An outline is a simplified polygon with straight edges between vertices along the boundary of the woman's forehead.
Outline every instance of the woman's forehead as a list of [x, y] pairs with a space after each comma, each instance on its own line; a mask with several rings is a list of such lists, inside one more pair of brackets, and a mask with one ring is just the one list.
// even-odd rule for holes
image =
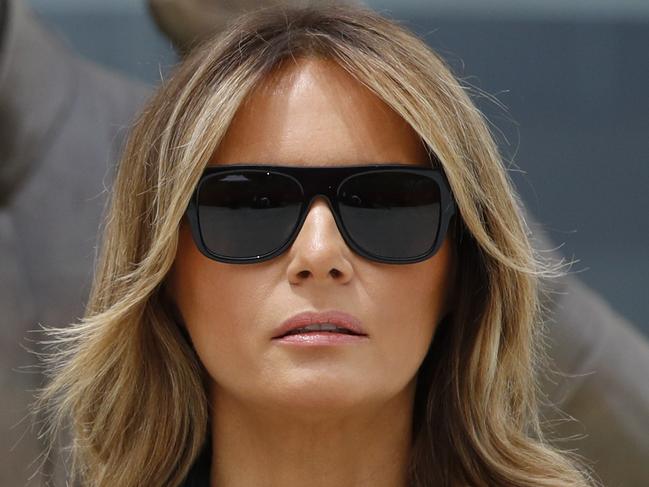
[[210, 160], [210, 164], [245, 162], [294, 163], [320, 165], [345, 163], [352, 164], [391, 162], [396, 163], [413, 163], [426, 159], [426, 152], [416, 132], [393, 110], [377, 96], [333, 61], [316, 58], [303, 58], [295, 62], [285, 63], [252, 91], [241, 105], [216, 152]]

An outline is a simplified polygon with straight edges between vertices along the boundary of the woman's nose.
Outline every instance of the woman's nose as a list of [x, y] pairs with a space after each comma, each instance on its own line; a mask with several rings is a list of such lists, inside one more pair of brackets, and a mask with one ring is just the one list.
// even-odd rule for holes
[[348, 282], [352, 278], [353, 268], [350, 262], [352, 251], [345, 242], [337, 226], [331, 209], [325, 197], [317, 197], [312, 203], [302, 226], [288, 253], [290, 260], [287, 270], [289, 281], [295, 284], [308, 280], [323, 282], [329, 281], [340, 283]]

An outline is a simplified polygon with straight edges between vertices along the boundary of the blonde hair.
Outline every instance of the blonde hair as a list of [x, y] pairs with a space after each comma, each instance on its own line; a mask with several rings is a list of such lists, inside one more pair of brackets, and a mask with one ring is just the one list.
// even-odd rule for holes
[[162, 289], [176, 254], [178, 229], [194, 186], [245, 96], [281, 63], [296, 57], [313, 56], [333, 60], [401, 115], [439, 159], [452, 188], [460, 213], [457, 242], [459, 270], [453, 314], [439, 329], [419, 373], [413, 422], [414, 436], [409, 474], [412, 486], [585, 486], [588, 480], [574, 459], [552, 448], [543, 437], [538, 418], [535, 368], [542, 364], [539, 348], [539, 278], [550, 272], [533, 253], [519, 203], [487, 125], [460, 82], [436, 54], [408, 30], [368, 9], [334, 4], [296, 8], [272, 7], [240, 16], [221, 35], [198, 46], [151, 99], [136, 123], [118, 167], [89, 302], [82, 321], [50, 332], [52, 352], [46, 364], [52, 377], [37, 403], [50, 414], [47, 433], [54, 438], [68, 419], [71, 425], [73, 469], [86, 485], [94, 487], [179, 486], [197, 457], [207, 436], [208, 414], [205, 371], [176, 321]]

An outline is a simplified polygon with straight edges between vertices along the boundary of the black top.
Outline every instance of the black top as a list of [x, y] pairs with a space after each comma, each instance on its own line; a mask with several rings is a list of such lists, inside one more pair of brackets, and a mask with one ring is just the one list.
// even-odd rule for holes
[[211, 442], [208, 441], [190, 471], [182, 486], [183, 487], [209, 487], [211, 455]]

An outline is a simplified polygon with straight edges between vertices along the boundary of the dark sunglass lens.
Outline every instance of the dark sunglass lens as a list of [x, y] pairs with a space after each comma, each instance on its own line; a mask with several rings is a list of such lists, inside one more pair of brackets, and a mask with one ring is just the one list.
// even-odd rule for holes
[[339, 191], [340, 211], [345, 227], [356, 244], [367, 252], [378, 257], [397, 259], [408, 259], [423, 255], [433, 246], [438, 232], [441, 215], [440, 191], [436, 182], [428, 176], [405, 172], [385, 171], [354, 176], [345, 181]]
[[211, 252], [224, 257], [238, 258], [262, 256], [278, 249], [288, 240], [298, 220], [302, 198], [301, 188], [295, 180], [283, 175], [265, 171], [242, 170], [212, 175], [203, 180], [198, 191], [198, 215], [202, 238], [206, 246]]

